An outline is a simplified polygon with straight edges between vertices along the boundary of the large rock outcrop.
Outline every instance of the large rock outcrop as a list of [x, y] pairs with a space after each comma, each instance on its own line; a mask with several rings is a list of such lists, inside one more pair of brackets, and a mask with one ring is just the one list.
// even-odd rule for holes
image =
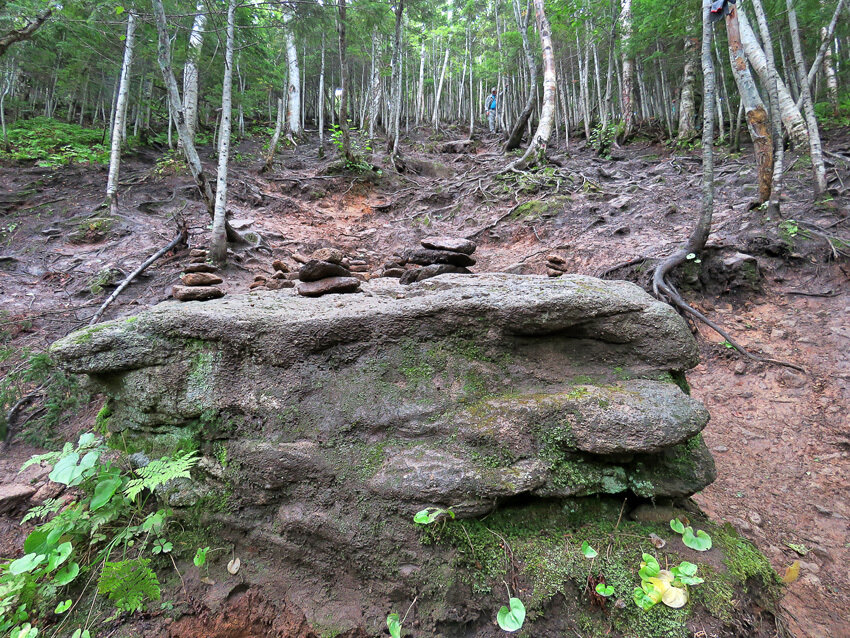
[[[697, 347], [682, 318], [633, 284], [570, 275], [557, 279], [509, 275], [445, 275], [405, 287], [388, 278], [367, 283], [360, 294], [306, 299], [288, 290], [230, 297], [205, 303], [163, 303], [134, 317], [81, 330], [54, 344], [53, 353], [66, 369], [87, 374], [95, 387], [109, 398], [103, 414], [108, 428], [132, 448], [153, 455], [191, 444], [204, 454], [197, 480], [167, 496], [173, 506], [221, 510], [213, 514], [239, 542], [281, 548], [289, 567], [317, 576], [386, 582], [418, 571], [425, 560], [411, 516], [426, 505], [452, 509], [459, 519], [483, 515], [506, 503], [564, 500], [603, 494], [629, 494], [650, 498], [688, 496], [714, 479], [714, 463], [699, 435], [709, 418], [704, 406], [687, 395], [683, 372], [697, 363]], [[327, 612], [321, 586], [309, 587], [302, 578], [302, 603], [312, 621]]]

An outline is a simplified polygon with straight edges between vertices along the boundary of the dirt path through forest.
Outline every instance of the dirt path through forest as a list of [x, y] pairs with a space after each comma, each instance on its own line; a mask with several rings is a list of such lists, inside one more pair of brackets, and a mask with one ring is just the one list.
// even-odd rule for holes
[[[700, 326], [703, 361], [689, 376], [695, 395], [705, 402], [713, 416], [704, 436], [717, 461], [718, 480], [695, 499], [713, 518], [729, 521], [763, 550], [780, 574], [795, 560], [801, 560], [801, 578], [790, 585], [783, 603], [791, 635], [811, 638], [850, 636], [850, 413], [850, 288], [847, 262], [831, 260], [824, 241], [785, 234], [761, 212], [748, 210], [754, 175], [749, 155], [719, 159], [717, 212], [708, 250], [721, 262], [739, 251], [755, 255], [762, 278], [748, 289], [738, 275], [701, 282], [698, 275], [682, 274], [691, 300], [755, 351], [805, 366], [807, 374], [776, 366], [747, 363], [722, 345], [720, 338]], [[377, 269], [393, 252], [416, 244], [419, 237], [436, 232], [478, 237], [480, 262], [472, 269], [544, 274], [547, 253], [563, 255], [571, 272], [594, 275], [633, 258], [666, 256], [684, 240], [698, 212], [699, 159], [646, 142], [634, 144], [607, 160], [579, 147], [546, 172], [500, 179], [492, 175], [502, 163], [492, 142], [470, 157], [428, 153], [424, 144], [410, 143], [420, 174], [351, 175], [328, 172], [330, 160], [318, 161], [310, 143], [282, 152], [281, 165], [268, 175], [256, 174], [258, 146], [244, 141], [239, 150], [246, 159], [234, 166], [231, 217], [265, 236], [274, 252], [244, 254], [225, 273], [228, 294], [246, 293], [255, 273], [271, 272], [271, 260], [326, 245], [338, 246]], [[115, 282], [95, 285], [103, 270], [126, 273], [175, 235], [174, 215], [188, 218], [194, 246], [204, 241], [208, 220], [191, 191], [188, 175], [168, 167], [151, 170], [155, 158], [148, 154], [127, 159], [120, 217], [102, 223], [91, 213], [102, 198], [105, 173], [97, 168], [78, 166], [52, 170], [0, 166], [0, 187], [7, 195], [35, 186], [32, 193], [3, 214], [0, 286], [12, 346], [38, 348], [85, 323]], [[848, 230], [848, 189], [817, 207], [810, 202], [807, 170], [803, 165], [788, 172], [786, 217]], [[128, 315], [167, 297], [189, 255], [185, 251], [158, 262], [111, 306], [106, 318]], [[18, 442], [0, 460], [0, 478], [7, 482], [33, 449]], [[18, 524], [7, 517], [0, 526], [4, 551], [20, 540]], [[645, 283], [649, 267], [637, 263], [611, 274]], [[826, 147], [848, 153], [850, 131], [830, 134]], [[92, 408], [83, 417], [63, 426], [60, 436], [91, 425]], [[850, 185], [850, 171], [839, 165], [830, 170]], [[3, 362], [0, 374], [6, 374], [16, 362]]]

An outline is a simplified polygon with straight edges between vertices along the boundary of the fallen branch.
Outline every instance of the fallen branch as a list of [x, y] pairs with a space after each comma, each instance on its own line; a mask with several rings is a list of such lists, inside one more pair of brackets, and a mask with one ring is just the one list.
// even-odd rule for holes
[[89, 322], [88, 326], [95, 324], [100, 318], [105, 310], [130, 283], [141, 273], [162, 256], [182, 242], [185, 243], [188, 238], [188, 233], [184, 226], [178, 234], [169, 244], [158, 251], [141, 264], [137, 269], [127, 276], [100, 307]]
[[22, 397], [11, 407], [6, 416], [6, 427], [5, 438], [0, 443], [0, 449], [5, 449], [8, 445], [13, 435], [13, 428], [15, 419], [19, 410], [24, 406], [31, 401], [41, 393], [39, 389]]

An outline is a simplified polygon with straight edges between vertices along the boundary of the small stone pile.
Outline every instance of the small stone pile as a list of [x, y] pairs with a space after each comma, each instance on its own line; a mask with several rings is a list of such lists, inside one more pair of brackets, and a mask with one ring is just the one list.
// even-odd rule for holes
[[548, 277], [559, 277], [567, 272], [566, 260], [558, 255], [554, 254], [547, 255], [546, 270]]
[[348, 263], [340, 250], [333, 248], [322, 248], [313, 252], [308, 260], [301, 267], [298, 274], [299, 282], [297, 286], [297, 291], [301, 296], [314, 297], [335, 293], [350, 293], [358, 291], [360, 287], [360, 279], [353, 276]]
[[223, 283], [223, 279], [217, 274], [217, 268], [206, 262], [207, 256], [207, 249], [191, 249], [190, 256], [192, 263], [184, 269], [181, 277], [182, 285], [173, 285], [172, 290], [172, 296], [181, 301], [204, 301], [224, 297], [225, 291], [217, 286]]
[[[474, 265], [477, 261], [471, 256], [477, 248], [476, 244], [468, 239], [437, 236], [421, 239], [421, 248], [409, 249], [404, 252], [403, 259], [405, 263], [420, 265], [424, 267], [405, 271], [400, 275], [400, 283], [406, 285], [445, 273], [456, 273], [471, 274], [467, 267]], [[389, 276], [385, 270], [385, 276]]]
[[259, 288], [264, 288], [270, 290], [279, 290], [294, 287], [297, 274], [290, 271], [289, 266], [280, 259], [273, 260], [272, 267], [275, 273], [268, 277], [264, 274], [260, 274], [256, 275], [253, 282], [248, 288], [252, 290]]

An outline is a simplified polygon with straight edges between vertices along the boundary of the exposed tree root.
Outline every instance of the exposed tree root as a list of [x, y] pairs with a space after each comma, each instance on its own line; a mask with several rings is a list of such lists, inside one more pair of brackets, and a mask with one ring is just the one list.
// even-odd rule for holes
[[166, 246], [155, 253], [144, 262], [135, 270], [123, 280], [120, 284], [100, 307], [89, 322], [89, 326], [95, 324], [100, 318], [105, 310], [132, 281], [149, 266], [166, 253], [181, 243], [185, 243], [188, 237], [188, 232], [184, 224], [176, 237]]
[[683, 249], [666, 259], [656, 266], [653, 276], [653, 292], [657, 298], [664, 300], [680, 310], [687, 313], [705, 324], [719, 334], [736, 350], [748, 359], [758, 362], [769, 363], [791, 368], [808, 374], [805, 368], [796, 364], [753, 354], [747, 350], [740, 344], [724, 329], [700, 312], [689, 305], [682, 297], [674, 285], [667, 280], [667, 275], [677, 266], [685, 262], [690, 251]]

